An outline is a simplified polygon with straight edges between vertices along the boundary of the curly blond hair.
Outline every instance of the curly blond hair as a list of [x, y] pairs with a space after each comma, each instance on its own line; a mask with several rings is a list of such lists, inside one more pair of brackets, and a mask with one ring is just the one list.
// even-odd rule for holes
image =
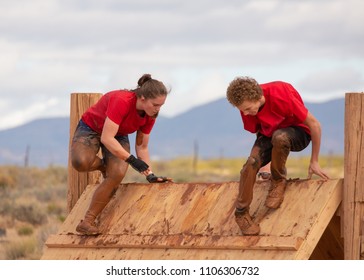
[[251, 101], [255, 101], [260, 99], [263, 94], [262, 90], [257, 81], [250, 77], [236, 77], [228, 86], [226, 95], [227, 99], [232, 105], [236, 107], [242, 104], [245, 100]]

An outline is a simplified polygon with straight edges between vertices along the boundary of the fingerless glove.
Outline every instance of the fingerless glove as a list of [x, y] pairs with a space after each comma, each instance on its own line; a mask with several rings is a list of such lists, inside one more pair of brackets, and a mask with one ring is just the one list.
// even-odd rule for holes
[[126, 160], [126, 162], [130, 164], [132, 168], [133, 168], [140, 173], [145, 171], [149, 168], [148, 164], [132, 155], [130, 155]]
[[146, 177], [146, 178], [149, 183], [162, 182], [166, 182], [171, 180], [166, 177], [159, 177], [154, 175], [156, 174], [152, 173], [147, 176]]

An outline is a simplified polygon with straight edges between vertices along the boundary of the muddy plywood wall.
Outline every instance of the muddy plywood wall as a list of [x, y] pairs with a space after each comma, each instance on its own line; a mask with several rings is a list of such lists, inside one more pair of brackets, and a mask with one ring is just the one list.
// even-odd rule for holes
[[342, 180], [301, 180], [289, 181], [284, 201], [279, 209], [271, 210], [265, 207], [264, 203], [269, 187], [269, 183], [256, 183], [251, 211], [256, 221], [260, 222], [261, 232], [259, 236], [242, 236], [234, 218], [234, 203], [238, 190], [238, 182], [230, 182], [210, 184], [198, 183], [135, 184], [122, 184], [100, 216], [98, 221], [102, 234], [96, 237], [80, 236], [75, 230], [77, 224], [84, 217], [96, 185], [89, 185], [76, 204], [57, 234], [52, 236], [47, 240], [45, 253], [42, 259], [309, 259], [327, 227], [337, 211], [342, 198]]

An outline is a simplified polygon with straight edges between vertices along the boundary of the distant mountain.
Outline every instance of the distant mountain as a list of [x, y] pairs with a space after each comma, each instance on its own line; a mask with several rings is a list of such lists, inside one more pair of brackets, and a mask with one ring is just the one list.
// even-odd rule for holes
[[61, 118], [55, 118], [39, 119], [17, 127], [6, 130], [0, 131], [0, 164], [4, 164], [25, 165], [26, 155], [28, 154], [29, 165], [39, 166], [58, 165], [67, 165], [68, 159], [69, 127], [70, 122], [68, 117], [63, 117]]
[[[239, 112], [228, 103], [225, 98], [224, 98], [193, 108], [186, 112], [172, 118], [159, 117], [152, 132], [150, 142], [150, 153], [153, 158], [167, 159], [182, 156], [192, 156], [196, 151], [201, 158], [236, 157], [246, 157], [249, 153], [256, 135], [244, 131]], [[6, 130], [0, 131], [0, 164], [25, 165], [26, 155], [29, 156], [29, 165], [44, 167], [50, 165], [67, 165], [68, 161], [69, 129], [69, 117], [57, 118], [39, 119], [18, 127]], [[306, 103], [307, 107], [322, 124], [322, 139], [321, 154], [344, 154], [344, 114], [345, 100], [343, 98], [321, 103]], [[133, 148], [135, 136], [131, 135], [130, 140]], [[308, 148], [302, 154], [308, 155], [312, 149]]]

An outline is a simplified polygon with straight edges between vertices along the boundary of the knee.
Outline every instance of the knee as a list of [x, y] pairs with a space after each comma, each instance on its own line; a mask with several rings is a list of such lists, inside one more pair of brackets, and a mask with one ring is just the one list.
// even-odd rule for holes
[[254, 169], [259, 169], [260, 165], [261, 165], [261, 161], [257, 157], [249, 156], [246, 162], [240, 172], [241, 173], [242, 173], [246, 170], [251, 168]]
[[108, 172], [106, 174], [106, 179], [110, 181], [113, 184], [117, 186], [118, 185], [121, 183], [125, 176], [126, 175], [122, 173], [118, 173]]
[[71, 157], [71, 161], [73, 168], [80, 172], [85, 172], [90, 170], [93, 161], [87, 158], [88, 157], [77, 156], [73, 156]]
[[275, 147], [290, 147], [290, 143], [288, 135], [282, 131], [278, 130], [274, 132], [272, 136], [272, 145]]
[[123, 164], [119, 165], [110, 163], [112, 164], [107, 164], [106, 169], [106, 175], [107, 179], [108, 179], [116, 184], [120, 184], [121, 182], [124, 178], [126, 174], [127, 169], [127, 165]]

